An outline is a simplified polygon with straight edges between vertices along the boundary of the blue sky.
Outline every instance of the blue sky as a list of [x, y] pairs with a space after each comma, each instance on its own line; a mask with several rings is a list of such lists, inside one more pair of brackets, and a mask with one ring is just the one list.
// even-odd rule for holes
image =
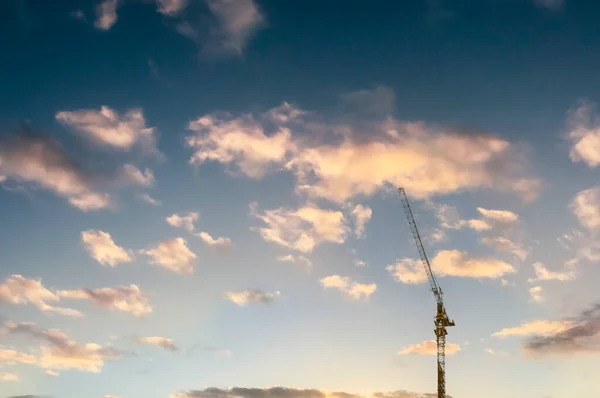
[[359, 2], [240, 0], [19, 0], [0, 4], [0, 187], [0, 272], [0, 397], [47, 396], [66, 398], [225, 398], [342, 397], [343, 393], [375, 398], [424, 398], [435, 392], [434, 301], [395, 188], [405, 186], [435, 272], [444, 291], [447, 311], [458, 325], [448, 331], [447, 390], [452, 397], [570, 398], [600, 393], [600, 386], [594, 378], [600, 346], [600, 298], [597, 292], [600, 220], [600, 130], [595, 102], [600, 101], [598, 5], [567, 0]]

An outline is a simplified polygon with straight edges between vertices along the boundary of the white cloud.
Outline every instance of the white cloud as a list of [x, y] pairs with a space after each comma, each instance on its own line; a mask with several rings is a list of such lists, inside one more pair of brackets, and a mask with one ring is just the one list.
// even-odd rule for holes
[[0, 174], [6, 178], [12, 178], [17, 180], [36, 184], [45, 189], [52, 191], [57, 195], [68, 199], [69, 203], [83, 211], [97, 210], [110, 207], [112, 199], [106, 194], [94, 192], [91, 182], [94, 176], [81, 168], [68, 156], [58, 141], [48, 136], [33, 136], [20, 136], [12, 141], [0, 142]]
[[536, 286], [529, 289], [530, 296], [532, 301], [539, 303], [543, 302], [544, 301], [543, 292], [543, 288], [540, 286]]
[[153, 173], [151, 169], [147, 168], [142, 172], [139, 168], [131, 164], [125, 164], [122, 168], [122, 175], [124, 180], [129, 183], [146, 187], [150, 187], [154, 184], [155, 180]]
[[132, 262], [134, 258], [131, 252], [115, 244], [109, 233], [98, 230], [87, 230], [81, 232], [81, 239], [84, 246], [91, 256], [93, 258], [101, 264], [113, 267], [120, 263], [128, 263]]
[[212, 33], [211, 42], [207, 44], [209, 50], [216, 51], [223, 51], [238, 54], [242, 53], [246, 45], [251, 38], [260, 28], [264, 26], [265, 20], [255, 0], [206, 0], [209, 8], [216, 18], [218, 23]]
[[153, 198], [148, 194], [147, 193], [143, 193], [138, 195], [138, 198], [143, 201], [154, 206], [160, 206], [162, 203], [159, 201]]
[[188, 4], [188, 0], [156, 0], [159, 12], [165, 15], [170, 16], [175, 16], [179, 14], [186, 8]]
[[578, 103], [576, 107], [569, 112], [567, 120], [567, 129], [568, 127], [567, 137], [571, 142], [572, 146], [570, 152], [570, 157], [573, 162], [583, 162], [591, 168], [597, 167], [600, 163], [600, 125], [598, 122], [598, 116], [596, 112], [596, 105], [588, 101], [583, 100]]
[[174, 239], [162, 241], [156, 244], [148, 250], [141, 250], [141, 253], [150, 256], [152, 263], [168, 270], [183, 274], [193, 274], [195, 265], [194, 264], [197, 257], [188, 247], [185, 239], [181, 238], [176, 238]]
[[209, 387], [202, 390], [192, 390], [176, 392], [170, 395], [170, 398], [214, 398], [218, 397], [223, 398], [296, 398], [433, 398], [434, 394], [427, 393], [423, 394], [401, 390], [389, 392], [373, 392], [367, 395], [361, 395], [340, 391], [334, 392], [316, 389], [302, 389], [280, 386], [275, 387], [259, 388], [249, 388], [237, 387], [222, 389], [224, 388]]
[[492, 337], [502, 338], [512, 336], [528, 336], [532, 335], [545, 336], [550, 336], [566, 330], [574, 325], [568, 321], [557, 321], [535, 320], [533, 321], [527, 322], [519, 326], [510, 328], [505, 328], [498, 332], [493, 333]]
[[471, 219], [467, 221], [466, 222], [466, 226], [467, 225], [472, 229], [478, 231], [487, 231], [492, 229], [493, 227], [489, 222], [485, 220], [475, 219]]
[[[428, 340], [417, 344], [412, 345], [405, 347], [398, 352], [398, 355], [418, 354], [419, 355], [437, 355], [437, 344], [435, 340]], [[460, 345], [453, 343], [446, 343], [446, 355], [453, 355], [461, 351]]]
[[364, 89], [340, 95], [340, 100], [349, 113], [362, 115], [368, 117], [387, 116], [393, 114], [395, 107], [396, 96], [394, 90], [386, 86], [379, 85], [371, 89]]
[[200, 232], [197, 234], [202, 240], [202, 241], [206, 243], [207, 245], [216, 247], [225, 248], [231, 247], [232, 243], [231, 239], [230, 238], [222, 237], [214, 238], [209, 234], [206, 232]]
[[478, 206], [477, 210], [483, 217], [491, 220], [503, 223], [513, 223], [519, 220], [518, 215], [513, 212], [506, 210], [490, 210], [479, 207]]
[[485, 351], [490, 354], [493, 355], [495, 354], [495, 351], [491, 348], [487, 348]]
[[600, 187], [595, 187], [578, 192], [575, 196], [574, 196], [570, 203], [569, 207], [578, 219], [581, 225], [591, 231], [595, 231], [600, 230]]
[[563, 281], [570, 281], [576, 279], [576, 274], [573, 263], [566, 264], [567, 270], [562, 272], [554, 271], [549, 271], [541, 262], [537, 262], [533, 264], [536, 276], [537, 277], [528, 279], [528, 282], [532, 283], [538, 281], [546, 281], [550, 280]]
[[12, 364], [16, 363], [29, 364], [33, 364], [37, 363], [37, 359], [35, 356], [8, 349], [4, 349], [0, 348], [0, 364]]
[[58, 377], [60, 374], [59, 372], [49, 369], [50, 370], [46, 370], [45, 373], [46, 375], [54, 377]]
[[38, 330], [33, 323], [21, 323], [7, 322], [5, 325], [9, 333], [19, 333], [28, 335], [33, 338], [42, 340], [45, 343], [40, 346], [40, 354], [39, 359], [28, 363], [37, 365], [46, 369], [73, 369], [86, 372], [97, 373], [101, 371], [105, 360], [117, 359], [121, 356], [120, 352], [114, 349], [106, 348], [94, 343], [83, 344], [79, 344], [69, 338], [65, 332], [56, 329]]
[[372, 211], [370, 207], [357, 204], [352, 211], [352, 215], [355, 221], [355, 234], [359, 239], [364, 237], [366, 223], [369, 221], [372, 215]]
[[195, 151], [190, 160], [191, 164], [200, 165], [208, 161], [218, 162], [224, 164], [235, 164], [239, 171], [248, 177], [256, 179], [263, 177], [268, 170], [275, 166], [281, 167], [281, 163], [285, 160], [287, 155], [294, 147], [291, 141], [291, 131], [286, 128], [279, 128], [275, 134], [266, 135], [263, 126], [251, 115], [246, 115], [238, 118], [228, 115], [220, 118], [216, 115], [207, 115], [189, 123], [189, 129], [196, 133], [186, 138], [186, 144]]
[[295, 255], [288, 254], [290, 255], [280, 256], [277, 257], [277, 261], [284, 262], [290, 262], [301, 266], [307, 269], [308, 270], [312, 269], [313, 265], [312, 261], [309, 259], [301, 255], [293, 256]]
[[119, 0], [104, 0], [96, 6], [96, 12], [97, 18], [94, 24], [97, 29], [104, 30], [108, 30], [117, 22], [118, 16], [116, 12], [117, 10]]
[[12, 373], [4, 372], [0, 372], [0, 382], [9, 382], [7, 381], [15, 382], [20, 381], [20, 379], [18, 375]]
[[349, 277], [342, 277], [338, 275], [332, 275], [319, 280], [320, 284], [325, 288], [333, 288], [338, 290], [353, 300], [359, 300], [362, 298], [366, 301], [376, 290], [376, 283], [366, 284], [362, 284], [354, 281]]
[[250, 214], [264, 222], [267, 226], [258, 229], [264, 240], [306, 253], [310, 253], [317, 246], [324, 242], [343, 243], [347, 236], [349, 230], [342, 212], [322, 209], [310, 203], [296, 210], [285, 208], [266, 210], [261, 214], [258, 213], [258, 204], [254, 201], [250, 206]]
[[59, 112], [54, 116], [58, 121], [72, 128], [75, 132], [97, 144], [123, 151], [130, 151], [135, 145], [139, 145], [144, 152], [159, 155], [156, 145], [156, 129], [147, 127], [142, 109], [130, 109], [124, 114], [120, 114], [116, 111], [106, 106], [102, 106], [100, 110], [86, 109]]
[[240, 292], [235, 292], [227, 291], [224, 293], [226, 298], [239, 306], [245, 306], [249, 303], [256, 302], [260, 302], [266, 304], [268, 304], [279, 298], [281, 292], [277, 291], [272, 293], [268, 293], [257, 289], [251, 289]]
[[101, 307], [129, 313], [137, 317], [142, 317], [151, 313], [152, 309], [146, 296], [137, 285], [132, 284], [128, 286], [118, 286], [114, 288], [83, 289], [67, 290], [62, 290], [57, 292], [59, 297], [67, 299], [80, 299], [87, 300]]
[[[426, 198], [435, 194], [445, 194], [467, 189], [486, 188], [514, 192], [528, 200], [534, 199], [540, 187], [536, 179], [524, 176], [527, 165], [526, 157], [507, 141], [489, 134], [473, 135], [427, 126], [422, 123], [401, 122], [392, 118], [368, 125], [369, 139], [365, 140], [362, 128], [347, 125], [308, 122], [303, 118], [295, 118], [293, 123], [278, 123], [272, 119], [266, 122], [266, 112], [257, 117], [250, 115], [240, 116], [209, 114], [190, 124], [190, 128], [199, 133], [187, 138], [188, 145], [196, 150], [191, 162], [200, 163], [210, 160], [233, 166], [251, 178], [260, 178], [269, 170], [285, 169], [293, 173], [297, 178], [296, 190], [313, 198], [323, 198], [342, 203], [357, 196], [369, 196], [389, 186], [404, 186], [411, 195], [418, 198]], [[334, 140], [324, 144], [316, 137], [332, 136]], [[301, 135], [293, 136], [291, 130], [297, 128]], [[276, 134], [265, 135], [268, 127]], [[314, 133], [309, 140], [306, 133]]]
[[186, 230], [191, 233], [195, 230], [194, 224], [199, 218], [199, 214], [196, 212], [190, 212], [185, 215], [174, 214], [166, 218], [166, 222], [170, 225], [177, 228], [182, 228]]
[[[454, 250], [443, 250], [438, 252], [431, 262], [431, 266], [435, 275], [440, 277], [447, 276], [477, 278], [485, 278], [496, 279], [501, 277], [506, 274], [515, 272], [514, 268], [509, 264], [500, 260], [492, 258], [482, 258], [472, 257], [465, 252]], [[425, 283], [428, 279], [424, 266], [420, 260], [407, 258], [398, 260], [395, 264], [385, 267], [397, 281], [409, 284], [416, 284]]]
[[157, 346], [169, 351], [177, 351], [178, 347], [175, 345], [173, 340], [169, 338], [162, 337], [156, 336], [151, 337], [139, 337], [135, 338], [135, 341], [142, 344]]
[[8, 304], [17, 305], [22, 305], [30, 303], [38, 307], [41, 311], [59, 314], [69, 316], [83, 316], [82, 313], [73, 309], [53, 306], [47, 303], [59, 302], [60, 298], [57, 294], [43, 286], [41, 280], [37, 280], [27, 279], [20, 275], [10, 275], [0, 286], [0, 301]]

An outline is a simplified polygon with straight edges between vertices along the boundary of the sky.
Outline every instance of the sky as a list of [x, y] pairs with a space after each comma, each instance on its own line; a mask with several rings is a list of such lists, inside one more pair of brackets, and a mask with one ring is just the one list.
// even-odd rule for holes
[[404, 186], [450, 318], [456, 322], [447, 335], [446, 384], [449, 398], [571, 398], [597, 395], [600, 346], [600, 183], [600, 102], [598, 4], [573, 0], [274, 1], [270, 0], [14, 0], [0, 3], [0, 331], [0, 397], [121, 398], [431, 398], [436, 396], [435, 301], [396, 190]]

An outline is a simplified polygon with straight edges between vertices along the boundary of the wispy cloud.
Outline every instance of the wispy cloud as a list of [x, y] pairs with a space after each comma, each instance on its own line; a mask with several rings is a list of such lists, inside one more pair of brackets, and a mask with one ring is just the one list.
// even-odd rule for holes
[[540, 286], [536, 286], [529, 289], [529, 291], [530, 297], [532, 301], [539, 303], [543, 302], [545, 300], [543, 294], [543, 288]]
[[178, 351], [179, 348], [175, 345], [173, 340], [169, 338], [162, 337], [156, 336], [151, 337], [138, 337], [134, 338], [135, 341], [142, 344], [150, 345], [160, 347], [168, 351]]
[[573, 263], [567, 263], [565, 271], [551, 271], [546, 268], [542, 263], [536, 261], [533, 266], [536, 276], [535, 278], [529, 278], [528, 282], [532, 283], [538, 281], [546, 281], [550, 280], [563, 281], [570, 281], [576, 279], [576, 271]]
[[117, 9], [119, 4], [119, 0], [104, 0], [96, 6], [96, 20], [94, 24], [97, 29], [106, 31], [110, 29], [117, 21], [118, 17], [117, 13]]
[[265, 304], [269, 304], [271, 303], [280, 297], [280, 293], [281, 292], [277, 291], [270, 293], [257, 289], [251, 289], [239, 292], [235, 292], [227, 291], [224, 293], [226, 298], [239, 306], [245, 306], [249, 303], [258, 302]]
[[569, 205], [570, 209], [575, 215], [583, 227], [591, 231], [600, 231], [600, 187], [594, 187], [592, 188], [586, 189], [579, 192], [573, 197]]
[[173, 214], [165, 219], [167, 223], [173, 227], [178, 228], [182, 228], [186, 230], [191, 233], [196, 229], [194, 224], [199, 218], [199, 213], [195, 212], [190, 212], [184, 215], [177, 214]]
[[136, 144], [146, 153], [161, 156], [156, 147], [156, 128], [147, 127], [142, 109], [131, 109], [122, 114], [106, 106], [102, 106], [99, 110], [91, 109], [83, 109], [72, 111], [60, 111], [55, 116], [56, 120], [71, 128], [79, 135], [98, 145], [122, 151], [130, 151]]
[[206, 0], [209, 8], [215, 17], [217, 22], [210, 33], [210, 40], [205, 47], [209, 52], [220, 52], [233, 53], [238, 55], [242, 54], [248, 42], [259, 29], [265, 26], [266, 21], [256, 1], [254, 0]]
[[0, 382], [16, 382], [20, 380], [19, 376], [17, 374], [5, 372], [0, 372]]
[[150, 196], [148, 193], [142, 193], [138, 195], [138, 197], [139, 199], [151, 205], [156, 206], [160, 206], [162, 203], [159, 201]]
[[[428, 340], [420, 343], [408, 346], [401, 349], [398, 353], [400, 355], [418, 354], [419, 355], [437, 355], [437, 344], [435, 340]], [[446, 355], [453, 355], [461, 351], [460, 345], [453, 343], [446, 343]]]
[[108, 208], [113, 204], [109, 194], [94, 191], [93, 182], [99, 178], [86, 170], [70, 158], [57, 140], [47, 135], [28, 133], [19, 133], [7, 139], [0, 140], [0, 173], [3, 177], [37, 185], [67, 199], [71, 205], [83, 211], [90, 211]]
[[277, 261], [284, 262], [290, 262], [296, 264], [305, 268], [308, 270], [312, 270], [313, 264], [311, 260], [301, 255], [294, 255], [288, 254], [290, 255], [280, 256], [277, 257]]
[[221, 237], [213, 238], [209, 233], [205, 232], [200, 232], [196, 235], [201, 238], [201, 240], [209, 246], [220, 248], [228, 248], [232, 246], [232, 242], [230, 238], [225, 237]]
[[364, 238], [365, 234], [366, 224], [370, 219], [372, 215], [372, 211], [369, 207], [358, 204], [354, 208], [351, 213], [355, 221], [355, 234], [357, 238]]
[[56, 307], [47, 303], [55, 303], [60, 301], [59, 295], [43, 286], [41, 280], [27, 279], [20, 275], [11, 275], [0, 286], [0, 301], [8, 304], [17, 305], [22, 305], [30, 303], [38, 307], [41, 311], [69, 316], [84, 316], [81, 312], [73, 309], [62, 307]]
[[67, 290], [57, 291], [59, 298], [72, 299], [78, 299], [87, 300], [94, 304], [104, 308], [117, 310], [123, 312], [130, 313], [138, 318], [149, 314], [153, 311], [146, 295], [137, 285], [133, 284], [127, 286], [118, 286], [114, 288], [83, 289]]

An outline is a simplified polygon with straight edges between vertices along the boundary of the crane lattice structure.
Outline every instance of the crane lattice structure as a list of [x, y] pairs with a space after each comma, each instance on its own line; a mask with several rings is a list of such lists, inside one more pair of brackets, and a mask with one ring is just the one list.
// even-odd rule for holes
[[438, 392], [438, 398], [446, 398], [445, 375], [445, 344], [447, 332], [446, 327], [456, 326], [454, 320], [450, 321], [446, 313], [443, 301], [443, 294], [431, 269], [431, 267], [422, 243], [412, 211], [404, 188], [400, 187], [398, 190], [414, 240], [418, 249], [422, 263], [425, 268], [431, 287], [437, 302], [437, 312], [434, 322], [436, 327], [435, 331], [437, 347], [437, 370]]

